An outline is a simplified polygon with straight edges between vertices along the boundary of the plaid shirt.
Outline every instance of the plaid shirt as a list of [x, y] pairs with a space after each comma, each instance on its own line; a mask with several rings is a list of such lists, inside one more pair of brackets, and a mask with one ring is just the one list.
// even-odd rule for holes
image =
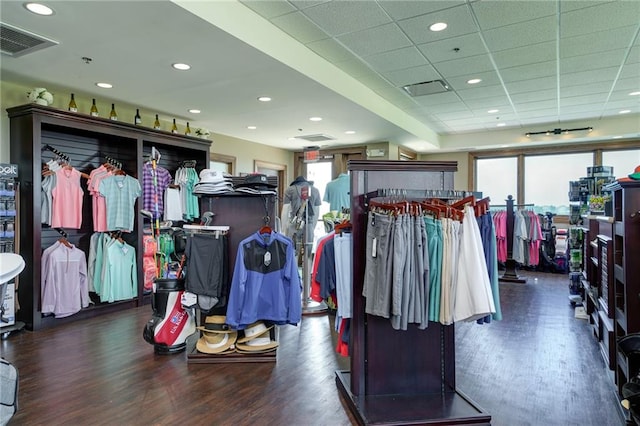
[[[155, 171], [157, 178], [157, 188], [154, 184], [153, 171], [151, 163], [145, 163], [143, 166], [142, 193], [143, 191], [143, 209], [151, 212], [154, 218], [159, 217], [163, 214], [164, 208], [164, 204], [163, 197], [165, 189], [169, 186], [172, 180], [171, 173], [164, 168], [157, 166]], [[156, 213], [155, 195], [157, 194], [158, 205], [158, 209]]]

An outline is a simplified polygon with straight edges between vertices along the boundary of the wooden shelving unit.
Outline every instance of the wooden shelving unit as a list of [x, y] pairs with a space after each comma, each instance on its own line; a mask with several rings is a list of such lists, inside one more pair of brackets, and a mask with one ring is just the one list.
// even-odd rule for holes
[[[18, 297], [20, 308], [16, 316], [32, 330], [54, 326], [105, 313], [137, 306], [144, 302], [142, 267], [143, 217], [136, 215], [134, 232], [123, 237], [137, 250], [138, 280], [138, 293], [134, 299], [112, 303], [97, 303], [70, 317], [57, 319], [51, 316], [43, 316], [40, 309], [41, 256], [43, 249], [54, 243], [60, 235], [54, 230], [41, 224], [41, 174], [42, 164], [52, 157], [42, 151], [47, 144], [70, 157], [70, 163], [81, 172], [88, 173], [104, 162], [107, 155], [121, 162], [126, 173], [137, 178], [141, 177], [145, 157], [154, 145], [162, 154], [160, 165], [173, 174], [182, 160], [195, 160], [197, 169], [208, 167], [211, 141], [142, 127], [127, 123], [60, 110], [35, 104], [28, 104], [7, 109], [10, 120], [10, 157], [12, 163], [18, 164], [21, 184], [19, 240], [20, 252], [28, 266], [21, 275]], [[93, 228], [91, 217], [91, 202], [85, 183], [82, 229], [68, 231], [68, 240], [87, 253]]]

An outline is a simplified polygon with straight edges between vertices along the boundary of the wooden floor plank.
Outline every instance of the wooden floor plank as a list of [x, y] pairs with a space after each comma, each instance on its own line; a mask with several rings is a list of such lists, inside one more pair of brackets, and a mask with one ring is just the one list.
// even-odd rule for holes
[[[20, 375], [19, 408], [10, 425], [161, 425], [178, 423], [188, 425], [349, 425], [355, 422], [338, 393], [334, 371], [349, 368], [348, 360], [335, 354], [335, 338], [331, 316], [307, 316], [298, 327], [285, 326], [280, 329], [280, 344], [276, 363], [226, 364], [188, 364], [185, 353], [174, 355], [154, 355], [153, 347], [142, 339], [142, 329], [152, 313], [149, 305], [40, 331], [15, 333], [0, 342], [3, 357], [15, 365]], [[503, 283], [500, 287], [504, 321], [484, 325], [456, 323], [457, 387], [492, 415], [492, 424], [500, 426], [545, 425], [617, 426], [623, 424], [618, 412], [613, 383], [605, 367], [587, 322], [573, 318], [573, 310], [568, 301], [568, 279], [566, 275], [528, 274], [528, 284]]]

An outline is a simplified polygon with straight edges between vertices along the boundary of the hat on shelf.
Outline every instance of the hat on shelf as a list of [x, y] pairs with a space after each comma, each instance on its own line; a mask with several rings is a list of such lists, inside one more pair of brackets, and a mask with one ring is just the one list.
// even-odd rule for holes
[[237, 332], [234, 331], [230, 333], [223, 333], [203, 331], [201, 336], [196, 343], [196, 348], [200, 353], [215, 354], [219, 354], [232, 352], [237, 339]]
[[267, 176], [263, 174], [250, 174], [252, 175], [247, 175], [242, 183], [236, 185], [236, 191], [257, 194], [275, 194], [274, 188], [278, 187], [277, 185], [270, 183]]
[[619, 178], [618, 181], [626, 182], [630, 182], [639, 181], [640, 179], [640, 165], [635, 168], [634, 172], [628, 175], [628, 177]]
[[226, 325], [226, 316], [220, 315], [215, 315], [211, 316], [207, 316], [205, 319], [205, 322], [203, 326], [195, 327], [199, 330], [212, 333], [222, 333], [220, 334], [229, 333], [235, 333], [227, 323]]
[[228, 174], [221, 171], [209, 169], [203, 169], [199, 175], [200, 179], [200, 183], [210, 183], [210, 184], [231, 182], [231, 176]]
[[249, 325], [242, 331], [244, 335], [238, 339], [238, 343], [245, 343], [262, 335], [272, 329], [273, 325], [267, 327], [263, 321], [258, 321]]
[[273, 350], [278, 347], [278, 342], [272, 340], [270, 334], [269, 329], [261, 334], [253, 337], [249, 340], [243, 343], [237, 342], [236, 347], [237, 351], [243, 353], [262, 353], [269, 352]]

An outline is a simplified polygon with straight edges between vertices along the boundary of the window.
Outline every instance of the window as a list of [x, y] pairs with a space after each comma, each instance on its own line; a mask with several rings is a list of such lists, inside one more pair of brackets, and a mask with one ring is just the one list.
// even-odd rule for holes
[[569, 215], [569, 202], [568, 197], [569, 183], [587, 175], [587, 167], [593, 166], [593, 153], [556, 154], [552, 155], [525, 156], [524, 185], [525, 203], [534, 205], [533, 209], [538, 213], [550, 212], [559, 215]]
[[624, 177], [633, 172], [636, 167], [640, 164], [640, 149], [634, 149], [630, 150], [602, 151], [602, 166], [613, 166], [613, 172], [615, 177]]
[[476, 162], [476, 190], [482, 192], [483, 197], [490, 197], [493, 204], [502, 205], [509, 195], [513, 195], [514, 200], [517, 200], [517, 157], [506, 157], [504, 158], [498, 158], [478, 159]]

